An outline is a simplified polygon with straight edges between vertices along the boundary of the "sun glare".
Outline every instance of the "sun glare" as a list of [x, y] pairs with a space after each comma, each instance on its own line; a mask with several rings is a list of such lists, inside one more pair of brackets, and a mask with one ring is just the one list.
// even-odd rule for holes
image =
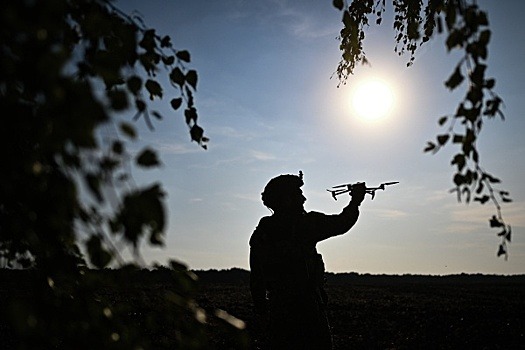
[[376, 79], [374, 80], [369, 80], [358, 85], [351, 100], [352, 107], [359, 117], [365, 120], [370, 121], [378, 120], [387, 116], [391, 110], [394, 102], [394, 95], [391, 89], [386, 82]]

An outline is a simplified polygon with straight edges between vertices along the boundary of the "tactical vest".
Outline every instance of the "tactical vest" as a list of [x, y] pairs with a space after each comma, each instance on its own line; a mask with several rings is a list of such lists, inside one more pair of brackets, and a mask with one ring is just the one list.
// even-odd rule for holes
[[315, 242], [309, 242], [304, 240], [304, 230], [309, 229], [302, 224], [300, 218], [294, 222], [282, 220], [272, 217], [268, 217], [257, 229], [257, 234], [256, 241], [253, 248], [259, 250], [259, 254], [261, 266], [264, 272], [265, 281], [269, 291], [279, 289], [298, 290], [306, 288], [312, 289], [321, 288], [324, 284], [324, 263], [322, 257], [317, 251], [315, 247]]

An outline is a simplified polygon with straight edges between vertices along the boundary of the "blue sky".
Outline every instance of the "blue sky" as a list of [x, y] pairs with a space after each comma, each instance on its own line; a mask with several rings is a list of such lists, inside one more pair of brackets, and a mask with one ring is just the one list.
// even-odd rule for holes
[[[192, 58], [191, 66], [199, 75], [196, 103], [202, 125], [211, 140], [208, 152], [191, 143], [182, 116], [171, 113], [168, 98], [159, 107], [167, 117], [152, 133], [139, 121], [142, 143], [158, 148], [163, 162], [162, 169], [135, 175], [139, 182], [162, 181], [168, 194], [169, 228], [165, 249], [144, 249], [146, 260], [162, 263], [173, 258], [184, 262], [194, 269], [248, 268], [249, 238], [260, 218], [271, 213], [260, 202], [260, 192], [271, 178], [280, 174], [305, 172], [306, 210], [338, 213], [346, 203], [345, 197], [335, 203], [325, 189], [341, 183], [364, 181], [371, 186], [387, 181], [401, 182], [363, 203], [359, 221], [349, 233], [318, 244], [329, 272], [452, 274], [464, 272], [508, 274], [525, 273], [525, 165], [525, 117], [525, 69], [524, 23], [525, 5], [522, 1], [478, 1], [481, 7], [487, 9], [493, 33], [489, 49], [489, 74], [497, 79], [496, 89], [505, 101], [506, 122], [495, 120], [487, 122], [478, 145], [483, 166], [502, 179], [504, 189], [509, 190], [514, 202], [503, 207], [503, 216], [514, 229], [509, 261], [495, 257], [499, 239], [487, 223], [496, 210], [491, 205], [461, 204], [448, 191], [452, 186], [453, 169], [449, 164], [455, 149], [449, 146], [435, 155], [423, 154], [424, 145], [442, 131], [437, 124], [438, 117], [454, 112], [464, 92], [450, 93], [443, 84], [455, 67], [459, 55], [445, 52], [444, 37], [438, 37], [421, 47], [411, 68], [406, 68], [409, 56], [398, 57], [394, 52], [394, 33], [388, 15], [380, 27], [373, 25], [368, 30], [364, 49], [373, 66], [359, 66], [346, 85], [339, 87], [334, 74], [340, 55], [336, 38], [341, 27], [341, 13], [331, 6], [332, 1], [248, 0], [206, 1], [202, 0], [140, 1], [118, 1], [118, 5], [126, 11], [138, 10], [148, 25], [171, 37], [176, 48], [189, 50]], [[349, 102], [358, 82], [377, 77], [388, 82], [395, 96], [394, 107], [388, 116], [374, 123], [356, 116]]]

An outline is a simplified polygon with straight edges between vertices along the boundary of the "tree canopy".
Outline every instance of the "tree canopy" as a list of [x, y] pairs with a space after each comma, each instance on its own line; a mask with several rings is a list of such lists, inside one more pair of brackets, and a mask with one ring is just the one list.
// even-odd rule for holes
[[[9, 312], [21, 348], [158, 348], [163, 346], [153, 335], [163, 327], [170, 327], [178, 332], [172, 343], [184, 348], [206, 348], [207, 341], [203, 333], [204, 314], [194, 301], [196, 290], [195, 276], [182, 264], [172, 261], [169, 269], [173, 287], [159, 303], [161, 312], [148, 312], [149, 321], [143, 325], [128, 320], [134, 306], [125, 300], [117, 305], [100, 291], [109, 286], [116, 287], [115, 281], [88, 273], [88, 267], [103, 268], [110, 266], [132, 269], [141, 261], [139, 245], [162, 246], [166, 230], [165, 192], [160, 182], [138, 186], [133, 182], [131, 170], [135, 167], [150, 169], [161, 165], [157, 151], [147, 148], [132, 153], [128, 147], [137, 137], [137, 130], [130, 121], [118, 116], [133, 109], [134, 121], [142, 117], [152, 130], [156, 121], [165, 117], [151, 107], [149, 102], [168, 98], [175, 116], [182, 109], [191, 140], [205, 148], [208, 140], [199, 124], [194, 98], [198, 80], [197, 72], [190, 68], [191, 57], [188, 51], [175, 48], [169, 36], [162, 36], [146, 26], [140, 17], [127, 15], [107, 0], [75, 0], [21, 1], [15, 0], [4, 3], [0, 19], [0, 108], [3, 113], [3, 124], [0, 130], [0, 149], [3, 166], [0, 175], [0, 259], [1, 267], [20, 268], [34, 267], [32, 297], [12, 301]], [[133, 258], [127, 262], [119, 253], [126, 246], [133, 252]], [[100, 133], [101, 127], [110, 132]]]
[[[440, 33], [445, 35], [445, 46], [448, 51], [456, 50], [461, 52], [461, 57], [444, 83], [445, 87], [451, 90], [464, 88], [465, 94], [454, 112], [448, 115], [438, 117], [438, 123], [444, 130], [425, 146], [424, 152], [436, 153], [449, 143], [458, 148], [450, 163], [455, 169], [453, 180], [454, 187], [451, 192], [456, 193], [458, 201], [486, 203], [490, 201], [494, 204], [497, 213], [489, 219], [490, 227], [498, 229], [498, 235], [501, 239], [497, 255], [508, 257], [507, 242], [511, 242], [511, 226], [505, 223], [501, 210], [501, 203], [511, 202], [510, 193], [496, 187], [501, 181], [482, 167], [477, 144], [486, 121], [497, 117], [504, 119], [502, 98], [495, 92], [496, 79], [486, 75], [491, 32], [487, 13], [480, 8], [475, 1], [465, 0], [392, 0], [394, 39], [394, 51], [400, 55], [409, 54], [407, 68], [413, 64], [417, 49]], [[364, 43], [370, 22], [381, 25], [386, 9], [386, 0], [369, 0], [355, 1], [333, 0], [333, 6], [343, 12], [342, 19], [343, 27], [340, 32], [340, 48], [342, 56], [336, 71], [340, 83], [346, 83], [354, 72], [358, 64], [365, 64], [369, 63], [364, 50]]]

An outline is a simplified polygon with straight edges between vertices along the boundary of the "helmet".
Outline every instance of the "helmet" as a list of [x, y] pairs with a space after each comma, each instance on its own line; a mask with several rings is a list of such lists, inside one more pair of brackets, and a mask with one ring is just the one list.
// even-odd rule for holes
[[264, 205], [271, 209], [275, 209], [279, 204], [283, 196], [304, 185], [302, 172], [300, 170], [299, 175], [293, 175], [289, 174], [281, 175], [271, 179], [265, 187], [263, 192], [261, 194], [262, 200]]

